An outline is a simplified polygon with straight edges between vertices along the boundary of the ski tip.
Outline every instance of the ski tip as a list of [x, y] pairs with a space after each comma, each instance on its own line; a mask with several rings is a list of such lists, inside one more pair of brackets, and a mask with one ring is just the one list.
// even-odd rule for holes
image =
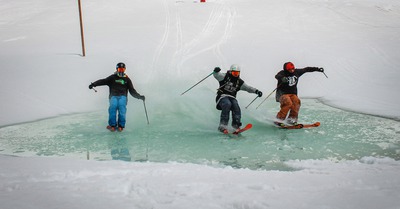
[[317, 127], [320, 126], [320, 122], [317, 122], [313, 124]]

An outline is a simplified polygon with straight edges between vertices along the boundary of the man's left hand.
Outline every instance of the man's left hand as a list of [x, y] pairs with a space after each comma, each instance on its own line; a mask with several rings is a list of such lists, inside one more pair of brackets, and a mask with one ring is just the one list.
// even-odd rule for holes
[[259, 96], [257, 97], [262, 97], [263, 93], [261, 91], [257, 90], [254, 92]]

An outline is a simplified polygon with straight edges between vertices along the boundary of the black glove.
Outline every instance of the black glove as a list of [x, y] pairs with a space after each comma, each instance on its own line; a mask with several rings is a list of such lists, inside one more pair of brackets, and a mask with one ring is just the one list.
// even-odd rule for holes
[[290, 80], [286, 77], [284, 77], [281, 79], [283, 83], [288, 83], [289, 81]]
[[145, 100], [145, 96], [143, 95], [141, 95], [139, 99], [143, 100], [144, 102]]
[[89, 89], [92, 89], [94, 87], [93, 84], [90, 84], [89, 87]]
[[324, 72], [324, 68], [318, 68], [319, 73], [320, 72]]
[[257, 97], [262, 97], [263, 93], [261, 91], [257, 90], [254, 92], [259, 96]]
[[218, 73], [222, 70], [218, 67], [215, 67], [214, 69], [214, 73]]

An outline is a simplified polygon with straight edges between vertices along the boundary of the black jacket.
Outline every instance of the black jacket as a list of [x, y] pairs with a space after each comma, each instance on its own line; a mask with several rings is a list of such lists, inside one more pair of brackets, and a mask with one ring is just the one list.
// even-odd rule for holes
[[236, 98], [237, 92], [242, 89], [241, 88], [244, 83], [245, 82], [241, 79], [236, 77], [234, 77], [229, 73], [227, 73], [224, 77], [224, 79], [218, 82], [220, 87], [218, 88], [217, 95], [220, 97], [222, 94], [229, 95]]
[[[297, 95], [298, 91], [297, 90], [297, 86], [299, 79], [299, 77], [303, 75], [304, 73], [311, 72], [319, 71], [319, 67], [305, 67], [307, 68], [298, 69], [294, 69], [296, 70], [292, 73], [286, 70], [282, 70], [276, 74], [275, 78], [278, 80], [276, 95], [276, 101], [279, 102], [279, 99], [281, 95], [286, 94], [293, 94]], [[283, 83], [282, 78], [285, 77], [289, 80], [288, 81], [287, 83]]]
[[104, 79], [101, 79], [96, 81], [92, 84], [94, 87], [99, 86], [105, 85], [109, 86], [109, 93], [110, 91], [109, 97], [114, 96], [127, 96], [128, 92], [135, 98], [140, 99], [141, 95], [136, 91], [130, 78], [126, 75], [124, 77], [120, 77], [116, 74], [113, 74], [108, 77]]

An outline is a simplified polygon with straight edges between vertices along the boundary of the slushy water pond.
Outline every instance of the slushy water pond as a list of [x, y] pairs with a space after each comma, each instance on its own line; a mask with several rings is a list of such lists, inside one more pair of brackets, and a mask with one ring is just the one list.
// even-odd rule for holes
[[[217, 131], [219, 112], [211, 110], [204, 114], [210, 115], [210, 120], [206, 122], [199, 112], [192, 116], [177, 113], [171, 114], [164, 110], [165, 114], [158, 113], [151, 117], [149, 125], [137, 117], [144, 117], [138, 108], [128, 118], [127, 128], [122, 132], [110, 132], [105, 129], [107, 117], [107, 112], [97, 112], [68, 115], [32, 122], [4, 127], [0, 129], [0, 154], [7, 154], [21, 156], [61, 156], [94, 160], [114, 160], [164, 162], [179, 162], [254, 169], [273, 170], [291, 170], [282, 163], [288, 160], [323, 159], [329, 159], [334, 161], [360, 159], [365, 156], [389, 157], [400, 161], [400, 122], [388, 119], [344, 111], [327, 106], [313, 99], [303, 99], [299, 122], [310, 123], [320, 121], [322, 126], [316, 128], [292, 130], [285, 130], [276, 128], [269, 119], [263, 117], [258, 111], [242, 108], [243, 123], [253, 123], [253, 128], [237, 137], [227, 136]], [[278, 110], [276, 104], [268, 103], [265, 108], [272, 114]]]

